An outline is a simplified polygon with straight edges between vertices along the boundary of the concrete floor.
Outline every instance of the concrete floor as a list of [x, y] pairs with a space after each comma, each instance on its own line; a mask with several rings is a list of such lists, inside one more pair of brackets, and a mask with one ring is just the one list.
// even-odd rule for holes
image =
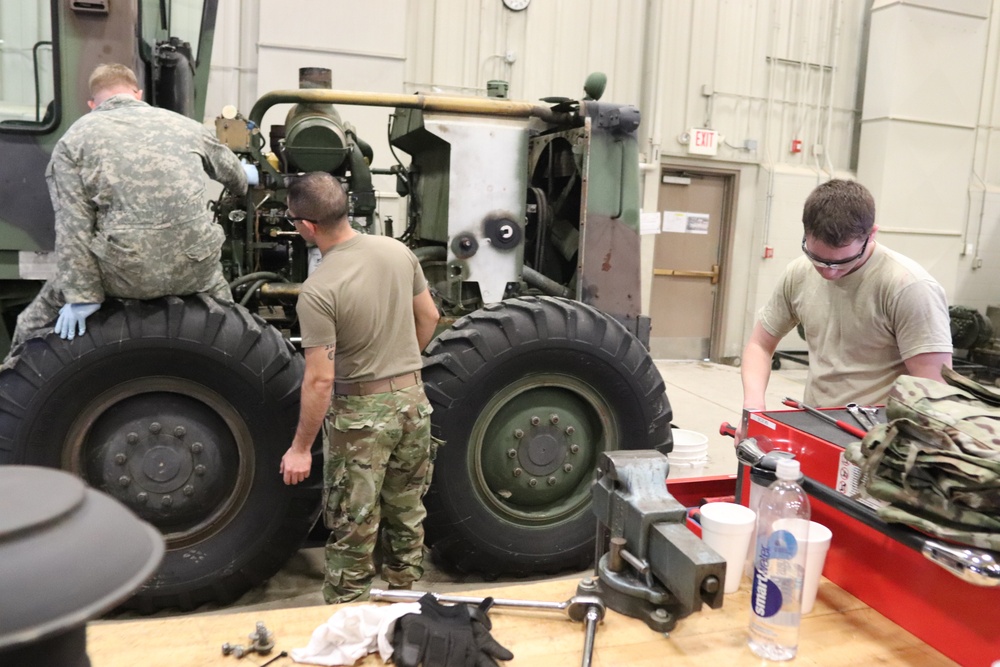
[[[670, 478], [734, 474], [737, 468], [732, 438], [718, 434], [721, 422], [737, 423], [742, 412], [742, 388], [738, 368], [700, 361], [661, 361], [656, 362], [667, 385], [667, 394], [673, 410], [673, 423], [676, 427], [705, 434], [708, 438], [708, 461], [694, 468], [671, 466]], [[198, 611], [205, 613], [224, 613], [264, 609], [319, 605], [323, 603], [320, 589], [323, 578], [323, 547], [312, 547], [299, 551], [278, 575], [241, 597], [234, 605], [224, 609], [205, 608]], [[450, 574], [439, 570], [431, 563], [426, 563], [427, 570], [414, 589], [441, 592], [454, 592], [498, 585], [507, 586], [539, 579], [505, 579], [486, 581], [476, 576]], [[778, 409], [784, 396], [802, 399], [806, 370], [801, 364], [787, 363], [782, 370], [773, 372], [767, 395], [768, 407]], [[559, 578], [580, 578], [587, 573], [563, 573]], [[376, 579], [374, 587], [385, 588], [385, 582]]]

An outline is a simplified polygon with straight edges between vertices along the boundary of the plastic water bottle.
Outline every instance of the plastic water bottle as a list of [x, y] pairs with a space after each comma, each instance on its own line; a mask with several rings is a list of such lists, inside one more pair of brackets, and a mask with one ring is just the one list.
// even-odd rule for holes
[[758, 509], [748, 646], [755, 655], [771, 661], [789, 660], [795, 657], [798, 641], [808, 528], [811, 515], [809, 499], [797, 481], [801, 478], [799, 461], [791, 459], [783, 459], [777, 462], [776, 473], [777, 479], [762, 495]]

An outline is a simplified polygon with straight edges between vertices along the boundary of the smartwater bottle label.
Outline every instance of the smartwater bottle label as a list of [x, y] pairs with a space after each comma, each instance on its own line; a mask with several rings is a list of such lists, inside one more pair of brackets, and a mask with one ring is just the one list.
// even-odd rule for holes
[[772, 617], [779, 612], [783, 604], [783, 596], [781, 591], [775, 583], [769, 579], [765, 572], [755, 568], [751, 596], [751, 603], [754, 614], [759, 617], [766, 618]]
[[753, 612], [756, 616], [764, 618], [772, 617], [780, 611], [784, 602], [784, 594], [777, 584], [771, 580], [771, 574], [776, 573], [780, 576], [785, 574], [791, 560], [799, 550], [798, 542], [793, 534], [786, 530], [777, 530], [761, 545], [754, 570], [751, 600]]
[[794, 558], [798, 550], [798, 543], [794, 535], [790, 532], [786, 530], [777, 530], [769, 537], [768, 546], [770, 558], [784, 560], [788, 560]]

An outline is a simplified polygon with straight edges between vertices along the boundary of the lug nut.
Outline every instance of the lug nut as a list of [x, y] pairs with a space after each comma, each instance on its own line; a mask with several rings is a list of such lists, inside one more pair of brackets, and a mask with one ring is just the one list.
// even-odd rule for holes
[[554, 486], [557, 482], [556, 478], [554, 476], [550, 476], [547, 480], [547, 484], [550, 486]]
[[169, 495], [165, 495], [161, 500], [161, 505], [164, 507], [171, 507], [173, 504], [173, 498]]
[[207, 469], [204, 465], [199, 464], [195, 466], [194, 470], [195, 474], [199, 475], [200, 476], [205, 474]]
[[129, 432], [126, 437], [127, 444], [133, 445], [137, 444], [139, 440], [138, 434], [133, 432]]
[[201, 453], [203, 450], [203, 444], [199, 442], [193, 442], [190, 447], [191, 452], [195, 454]]
[[540, 424], [540, 418], [536, 416], [532, 416], [530, 419], [530, 423], [534, 426], [536, 426]]
[[565, 428], [565, 433], [568, 435], [573, 435], [575, 432], [575, 427], [571, 425]]
[[516, 477], [520, 476], [523, 472], [524, 471], [520, 468], [515, 468], [513, 471], [513, 476]]
[[195, 490], [193, 485], [185, 485], [182, 490], [183, 494], [186, 496], [191, 496], [193, 495]]
[[152, 422], [149, 427], [149, 431], [154, 434], [158, 434], [162, 428], [161, 424], [157, 422]]
[[553, 414], [549, 416], [550, 423], [554, 425], [558, 423], [560, 419], [558, 415], [557, 414]]
[[512, 459], [516, 458], [517, 454], [517, 450], [512, 448], [507, 451], [507, 456]]
[[141, 492], [137, 494], [136, 499], [140, 504], [145, 504], [148, 500], [148, 494], [145, 492]]
[[524, 434], [523, 430], [519, 429], [516, 429], [513, 434], [516, 439], [520, 439], [523, 438]]
[[185, 427], [181, 426], [177, 426], [174, 430], [174, 435], [179, 438], [186, 436], [186, 431]]
[[573, 465], [568, 463], [563, 466], [563, 468], [564, 472], [569, 473], [573, 470]]
[[123, 465], [127, 460], [127, 456], [123, 453], [119, 453], [115, 455], [114, 460], [118, 465]]
[[579, 446], [575, 444], [571, 444], [569, 449], [571, 453], [575, 454], [579, 452]]
[[531, 478], [528, 483], [530, 487], [535, 487], [537, 484], [537, 479], [533, 478]]
[[118, 480], [120, 486], [125, 487], [129, 486], [131, 479], [127, 476], [121, 476]]

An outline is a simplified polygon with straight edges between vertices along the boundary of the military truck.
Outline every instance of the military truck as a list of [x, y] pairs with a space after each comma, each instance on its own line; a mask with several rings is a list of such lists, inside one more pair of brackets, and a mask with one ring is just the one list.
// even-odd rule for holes
[[[260, 170], [261, 181], [245, 195], [224, 192], [210, 205], [227, 235], [222, 259], [237, 304], [225, 304], [201, 295], [143, 301], [109, 300], [88, 321], [87, 333], [68, 342], [46, 329], [17, 349], [0, 377], [0, 463], [62, 467], [116, 498], [162, 531], [168, 545], [164, 564], [130, 603], [144, 610], [228, 601], [276, 572], [305, 539], [319, 516], [320, 475], [297, 487], [285, 487], [277, 471], [296, 424], [303, 362], [297, 350], [296, 294], [309, 271], [312, 250], [293, 228], [283, 201], [288, 177], [316, 169], [336, 175], [349, 191], [352, 223], [362, 232], [394, 234], [418, 255], [442, 315], [441, 330], [425, 352], [424, 378], [439, 446], [428, 503], [428, 544], [445, 567], [491, 575], [525, 575], [585, 567], [593, 559], [595, 524], [590, 508], [590, 485], [599, 452], [616, 449], [671, 449], [671, 410], [661, 377], [648, 352], [649, 320], [640, 314], [638, 109], [600, 101], [604, 79], [591, 76], [583, 99], [549, 98], [536, 103], [484, 96], [393, 95], [332, 90], [328, 70], [300, 69], [300, 88], [267, 93], [245, 114], [227, 107], [215, 122], [219, 139]], [[22, 99], [0, 99], [0, 303], [7, 336], [17, 313], [52, 272], [53, 216], [42, 176], [51, 147], [85, 108], [87, 75], [98, 62], [117, 61], [134, 66], [151, 103], [202, 119], [216, 2], [209, 0], [183, 32], [166, 2], [52, 2], [22, 13], [23, 24], [11, 32], [35, 58], [21, 61]], [[378, 156], [340, 114], [360, 105], [386, 109], [391, 156]], [[409, 204], [399, 225], [377, 214], [376, 177], [390, 181]], [[265, 113], [275, 105], [291, 105], [283, 122], [262, 128]]]

